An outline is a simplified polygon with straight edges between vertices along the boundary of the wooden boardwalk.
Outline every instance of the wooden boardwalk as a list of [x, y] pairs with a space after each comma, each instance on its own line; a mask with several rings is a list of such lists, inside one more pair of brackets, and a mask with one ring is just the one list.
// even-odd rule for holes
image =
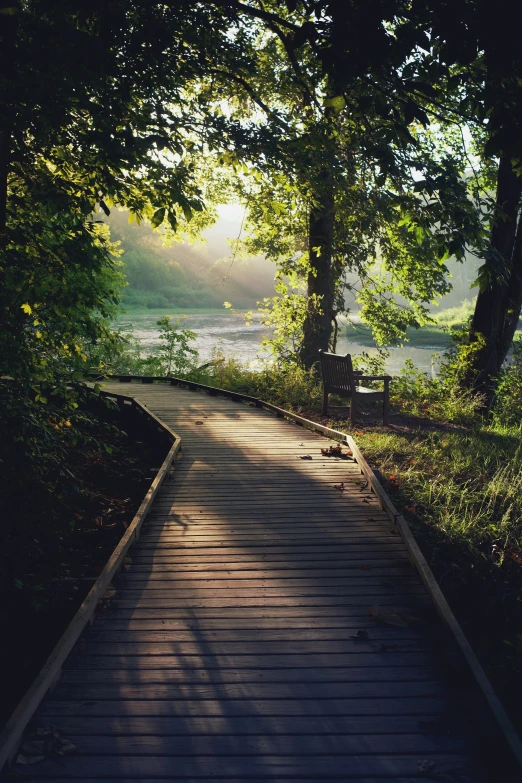
[[[115, 595], [83, 636], [52, 695], [40, 705], [36, 719], [41, 728], [53, 725], [78, 748], [75, 754], [15, 769], [32, 781], [178, 781], [206, 783], [259, 780], [401, 782], [424, 780], [469, 783], [482, 781], [477, 754], [454, 683], [449, 687], [439, 666], [445, 649], [445, 631], [434, 618], [425, 589], [407, 559], [406, 549], [354, 462], [321, 455], [332, 442], [264, 411], [223, 398], [167, 386], [112, 383], [105, 388], [136, 397], [182, 437], [182, 453], [173, 478], [164, 483], [131, 555], [131, 563], [115, 582]], [[366, 613], [372, 605], [422, 620], [405, 628], [376, 623]]]

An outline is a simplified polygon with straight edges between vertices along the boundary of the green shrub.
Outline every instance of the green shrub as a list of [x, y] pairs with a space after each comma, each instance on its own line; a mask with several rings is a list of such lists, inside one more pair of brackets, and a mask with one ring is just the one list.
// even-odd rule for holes
[[492, 412], [494, 425], [498, 427], [509, 427], [522, 428], [522, 338], [514, 340], [511, 362], [501, 373], [494, 405]]

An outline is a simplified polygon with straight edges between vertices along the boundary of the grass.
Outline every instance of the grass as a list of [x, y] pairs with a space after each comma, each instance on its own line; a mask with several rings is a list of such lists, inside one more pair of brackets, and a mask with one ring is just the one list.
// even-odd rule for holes
[[522, 731], [522, 709], [512, 687], [522, 676], [522, 456], [521, 430], [495, 430], [482, 426], [465, 429], [445, 429], [443, 425], [427, 430], [410, 425], [395, 431], [387, 431], [379, 427], [357, 430], [357, 441], [370, 464], [378, 469], [384, 480], [386, 489], [410, 525], [447, 598], [518, 728]]

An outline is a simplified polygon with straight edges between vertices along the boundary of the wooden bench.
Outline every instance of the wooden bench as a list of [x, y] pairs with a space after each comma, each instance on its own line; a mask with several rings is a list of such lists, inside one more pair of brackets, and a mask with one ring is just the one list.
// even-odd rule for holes
[[[354, 371], [350, 353], [344, 356], [320, 351], [320, 356], [323, 384], [323, 399], [322, 414], [327, 415], [329, 393], [335, 393], [350, 398], [350, 420], [353, 425], [356, 421], [358, 402], [362, 399], [383, 400], [383, 423], [387, 426], [389, 417], [389, 383], [392, 376], [365, 376], [359, 371]], [[364, 387], [359, 385], [363, 381], [384, 381], [384, 391]]]

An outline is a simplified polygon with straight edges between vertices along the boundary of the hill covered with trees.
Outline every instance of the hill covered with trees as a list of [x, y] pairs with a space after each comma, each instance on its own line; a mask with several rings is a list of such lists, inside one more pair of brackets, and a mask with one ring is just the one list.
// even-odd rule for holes
[[153, 231], [149, 223], [128, 222], [129, 212], [114, 209], [107, 219], [112, 240], [118, 242], [127, 285], [123, 294], [123, 307], [171, 308], [222, 308], [224, 301], [230, 301], [236, 309], [253, 309], [259, 299], [273, 295], [275, 269], [273, 264], [261, 258], [240, 259], [234, 257], [232, 249], [227, 240], [228, 232], [237, 231], [236, 222], [225, 218], [219, 221], [219, 225], [208, 228], [205, 232], [206, 243], [200, 242], [196, 246], [181, 242], [165, 244], [165, 233], [158, 230]]

